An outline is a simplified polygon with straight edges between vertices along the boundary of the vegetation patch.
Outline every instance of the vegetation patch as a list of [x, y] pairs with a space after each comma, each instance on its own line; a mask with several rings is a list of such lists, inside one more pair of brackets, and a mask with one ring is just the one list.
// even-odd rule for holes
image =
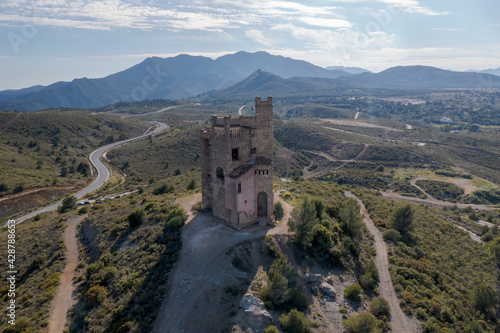
[[[422, 321], [425, 332], [469, 332], [478, 325], [485, 332], [492, 332], [496, 325], [496, 317], [491, 312], [497, 305], [488, 302], [487, 311], [481, 308], [474, 296], [474, 291], [479, 285], [498, 294], [498, 271], [493, 256], [489, 250], [471, 239], [468, 234], [455, 227], [451, 221], [443, 217], [442, 210], [436, 207], [411, 205], [413, 228], [406, 228], [406, 235], [394, 244], [389, 259], [392, 279], [403, 309], [406, 313], [415, 315]], [[391, 221], [406, 216], [404, 206], [399, 206], [394, 202], [362, 191], [363, 200], [373, 220], [387, 234], [390, 227], [397, 227]]]
[[439, 200], [454, 202], [461, 196], [464, 194], [464, 190], [456, 185], [451, 183], [442, 181], [434, 180], [417, 180], [416, 185], [420, 187], [427, 193], [433, 197]]

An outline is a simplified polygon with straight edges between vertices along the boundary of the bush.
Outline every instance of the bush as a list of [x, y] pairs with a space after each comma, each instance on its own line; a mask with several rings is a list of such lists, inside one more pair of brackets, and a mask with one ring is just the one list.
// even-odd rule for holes
[[390, 306], [388, 302], [382, 297], [377, 297], [371, 302], [369, 307], [372, 314], [377, 317], [386, 316], [387, 318], [390, 314]]
[[368, 313], [362, 313], [358, 315], [353, 317], [352, 317], [347, 320], [343, 321], [344, 326], [349, 333], [371, 333], [375, 331], [377, 324], [377, 320], [372, 314]]
[[174, 189], [175, 188], [171, 185], [164, 184], [160, 186], [155, 188], [152, 193], [155, 195], [160, 195], [172, 192]]
[[136, 209], [136, 210], [129, 214], [127, 218], [129, 223], [130, 228], [134, 228], [140, 225], [145, 221], [146, 215], [143, 209]]
[[264, 333], [279, 333], [278, 328], [277, 330], [276, 326], [272, 325], [268, 327], [264, 330]]
[[89, 207], [87, 206], [83, 206], [85, 207], [81, 207], [78, 211], [78, 215], [79, 213], [80, 215], [88, 213], [89, 209]]
[[312, 332], [312, 323], [307, 319], [303, 313], [293, 308], [288, 314], [284, 314], [280, 317], [279, 321], [281, 326], [285, 332], [290, 333], [307, 333]]
[[388, 229], [383, 232], [383, 238], [387, 241], [391, 241], [395, 243], [397, 243], [400, 239], [401, 237], [400, 232], [394, 229]]
[[107, 297], [107, 291], [105, 287], [101, 286], [92, 286], [85, 294], [85, 300], [91, 305], [95, 307], [96, 306], [102, 303]]
[[167, 215], [165, 219], [166, 224], [165, 225], [166, 229], [171, 231], [175, 231], [179, 230], [183, 227], [185, 222], [187, 219], [187, 215], [183, 208], [182, 208], [178, 206], [173, 206], [170, 211]]
[[348, 299], [356, 302], [360, 302], [361, 300], [361, 296], [362, 290], [360, 285], [355, 283], [347, 287], [344, 291], [344, 297]]

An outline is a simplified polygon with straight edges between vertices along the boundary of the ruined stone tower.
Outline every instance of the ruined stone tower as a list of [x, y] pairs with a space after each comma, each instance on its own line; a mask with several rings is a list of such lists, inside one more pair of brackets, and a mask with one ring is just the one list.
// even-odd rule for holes
[[224, 220], [232, 227], [239, 229], [257, 222], [261, 224], [272, 223], [272, 216], [274, 208], [273, 185], [273, 111], [272, 96], [266, 100], [256, 97], [255, 102], [255, 117], [240, 116], [234, 119], [230, 114], [224, 117], [211, 116], [211, 124], [201, 131], [202, 192], [202, 209], [211, 210], [214, 216]]

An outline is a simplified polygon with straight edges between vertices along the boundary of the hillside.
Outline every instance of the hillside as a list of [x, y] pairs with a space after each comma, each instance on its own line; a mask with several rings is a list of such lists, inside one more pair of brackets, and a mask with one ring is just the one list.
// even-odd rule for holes
[[309, 96], [338, 95], [347, 90], [348, 86], [339, 80], [324, 78], [318, 78], [294, 77], [286, 79], [274, 74], [264, 71], [258, 70], [240, 82], [230, 87], [223, 89], [209, 92], [196, 97], [195, 100], [207, 101], [219, 100], [223, 101], [241, 99], [250, 99], [255, 96], [262, 96], [271, 95], [278, 98], [289, 96]]
[[[21, 209], [28, 209], [54, 199], [87, 183], [92, 179], [91, 175], [92, 171], [86, 156], [94, 149], [104, 144], [136, 136], [145, 132], [151, 124], [134, 119], [124, 119], [102, 114], [98, 115], [82, 114], [82, 112], [53, 112], [22, 113], [0, 112], [0, 171], [0, 217], [11, 215]], [[23, 196], [35, 190], [39, 191], [37, 195], [29, 199]], [[18, 206], [17, 201], [21, 201]]]

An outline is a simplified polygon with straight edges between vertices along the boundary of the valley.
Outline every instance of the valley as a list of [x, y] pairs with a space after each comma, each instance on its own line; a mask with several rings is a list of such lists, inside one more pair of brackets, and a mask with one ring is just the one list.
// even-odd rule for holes
[[[364, 324], [373, 332], [493, 332], [498, 331], [500, 243], [500, 114], [498, 90], [468, 89], [462, 81], [446, 88], [419, 83], [401, 90], [394, 83], [380, 86], [416, 68], [398, 68], [375, 74], [366, 73], [356, 77], [309, 68], [324, 76], [315, 79], [273, 74], [246, 68], [231, 74], [240, 83], [219, 80], [219, 90], [203, 91], [198, 85], [189, 100], [124, 101], [91, 109], [55, 109], [28, 113], [0, 112], [0, 218], [2, 223], [32, 209], [31, 213], [15, 220], [25, 220], [16, 227], [18, 246], [18, 326], [25, 332], [95, 332], [291, 332], [290, 321], [302, 326], [302, 332], [361, 332]], [[251, 99], [268, 91], [274, 96], [274, 194], [284, 211], [277, 225], [265, 227], [252, 226], [237, 232], [201, 209], [201, 170], [200, 131], [209, 124], [210, 115], [252, 116], [255, 111]], [[419, 68], [425, 80], [458, 80], [455, 74]], [[71, 195], [93, 204], [61, 204]], [[1, 287], [0, 305], [5, 308], [8, 288]], [[51, 304], [67, 305], [63, 310], [50, 313]], [[231, 56], [209, 65], [230, 64]], [[7, 333], [17, 333], [2, 322], [0, 329]], [[9, 230], [1, 228], [0, 239], [5, 240]], [[38, 208], [56, 202], [51, 211]], [[155, 65], [160, 59], [149, 59], [146, 64]], [[407, 224], [397, 224], [403, 214]], [[175, 61], [194, 59], [179, 56]]]

